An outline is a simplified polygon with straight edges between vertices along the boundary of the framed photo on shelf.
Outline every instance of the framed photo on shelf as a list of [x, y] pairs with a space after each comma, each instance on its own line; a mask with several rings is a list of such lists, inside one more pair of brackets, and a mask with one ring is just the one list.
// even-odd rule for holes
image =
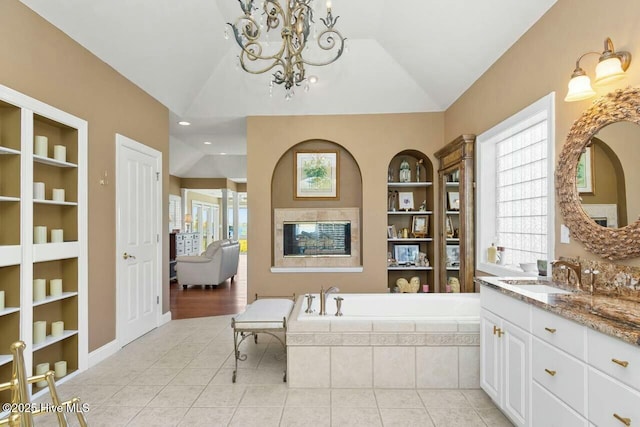
[[446, 245], [446, 267], [460, 267], [460, 249], [459, 245]]
[[446, 218], [446, 236], [447, 238], [451, 238], [454, 237], [454, 230], [452, 221], [451, 217], [447, 215]]
[[410, 210], [414, 209], [413, 192], [399, 192], [399, 210]]
[[460, 199], [459, 192], [453, 192], [449, 191], [451, 192], [447, 192], [448, 202], [448, 210], [453, 211], [459, 211], [460, 209]]
[[594, 181], [594, 148], [592, 144], [581, 155], [577, 167], [576, 177], [577, 189], [580, 194], [593, 195], [595, 194]]
[[426, 215], [415, 215], [412, 219], [412, 233], [414, 237], [423, 237], [427, 236], [429, 229], [429, 217]]
[[419, 244], [399, 244], [394, 246], [394, 255], [396, 262], [400, 265], [412, 264], [416, 264], [418, 260], [419, 254]]
[[397, 238], [397, 232], [395, 224], [394, 224], [387, 226], [387, 234], [388, 238], [393, 239]]
[[335, 150], [301, 151], [294, 151], [294, 199], [298, 199], [309, 200], [313, 199], [320, 200], [335, 200], [339, 199], [339, 152]]

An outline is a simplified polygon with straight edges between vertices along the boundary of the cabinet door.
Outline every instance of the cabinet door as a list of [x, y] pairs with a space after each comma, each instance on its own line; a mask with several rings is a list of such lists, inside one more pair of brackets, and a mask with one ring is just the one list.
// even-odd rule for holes
[[481, 377], [480, 381], [482, 389], [500, 406], [500, 379], [501, 381], [500, 370], [501, 363], [500, 358], [500, 342], [498, 336], [494, 331], [500, 328], [501, 324], [501, 319], [490, 312], [486, 310], [482, 310], [481, 315], [480, 345], [481, 359], [480, 373]]
[[516, 425], [521, 426], [529, 425], [529, 397], [531, 380], [530, 375], [529, 363], [531, 343], [531, 338], [530, 334], [504, 320], [503, 319], [502, 326], [503, 335], [501, 339], [504, 353], [504, 381], [503, 400], [504, 404], [503, 408], [506, 413]]

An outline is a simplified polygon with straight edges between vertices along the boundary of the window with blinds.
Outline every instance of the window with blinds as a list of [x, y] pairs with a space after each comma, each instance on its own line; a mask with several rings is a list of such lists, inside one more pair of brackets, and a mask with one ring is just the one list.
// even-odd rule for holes
[[[554, 115], [555, 95], [551, 93], [478, 136], [476, 142], [477, 217], [476, 236], [476, 269], [496, 275], [509, 275], [515, 272], [525, 274], [520, 264], [553, 259], [555, 216], [554, 207], [555, 203], [553, 179], [555, 155], [554, 126]], [[500, 264], [489, 263], [487, 249], [493, 244], [504, 247]]]
[[496, 237], [499, 244], [505, 248], [509, 263], [517, 265], [547, 258], [547, 193], [548, 189], [547, 162], [548, 143], [547, 134], [547, 115], [544, 111], [502, 134], [496, 142]]

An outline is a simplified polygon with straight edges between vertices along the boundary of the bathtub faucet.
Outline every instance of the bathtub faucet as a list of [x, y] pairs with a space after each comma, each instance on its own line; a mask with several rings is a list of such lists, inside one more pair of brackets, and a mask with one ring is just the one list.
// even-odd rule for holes
[[339, 288], [333, 286], [331, 287], [325, 291], [323, 287], [321, 287], [320, 296], [320, 308], [319, 315], [326, 315], [326, 302], [327, 298], [330, 293], [335, 293], [339, 292]]

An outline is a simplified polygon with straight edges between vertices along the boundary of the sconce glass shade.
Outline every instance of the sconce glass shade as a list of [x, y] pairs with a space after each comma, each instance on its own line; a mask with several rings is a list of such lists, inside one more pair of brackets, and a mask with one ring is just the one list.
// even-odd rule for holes
[[568, 92], [565, 98], [565, 102], [572, 102], [586, 99], [593, 96], [597, 93], [592, 89], [589, 77], [585, 75], [578, 75], [571, 78], [568, 85]]
[[596, 76], [594, 84], [599, 86], [608, 84], [621, 79], [625, 77], [625, 73], [622, 67], [621, 60], [615, 56], [600, 61], [596, 67]]

